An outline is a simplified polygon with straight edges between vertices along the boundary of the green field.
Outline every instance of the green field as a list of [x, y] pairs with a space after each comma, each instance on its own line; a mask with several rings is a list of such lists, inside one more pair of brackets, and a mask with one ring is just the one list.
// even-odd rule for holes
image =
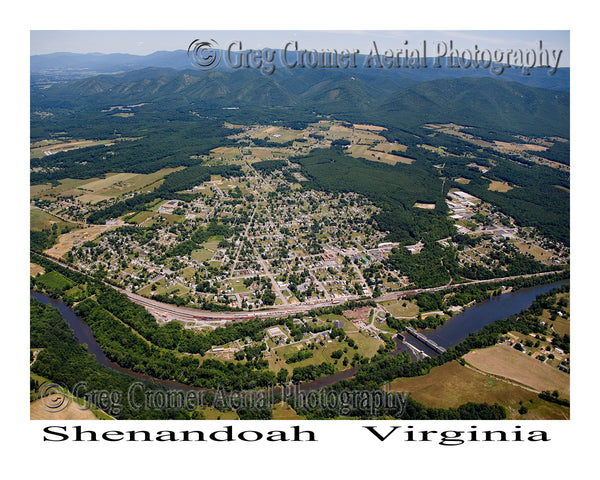
[[388, 311], [392, 316], [400, 318], [405, 317], [416, 317], [419, 312], [419, 308], [414, 300], [412, 301], [404, 300], [395, 300], [387, 302], [383, 302], [382, 305], [386, 311]]
[[[369, 358], [375, 355], [382, 344], [381, 341], [357, 330], [351, 331], [346, 331], [346, 327], [349, 323], [351, 328], [356, 328], [345, 317], [337, 316], [345, 319], [346, 323], [344, 328], [349, 338], [353, 340], [358, 348], [357, 349], [350, 347], [346, 341], [341, 342], [337, 339], [330, 340], [326, 334], [322, 334], [317, 337], [317, 341], [310, 339], [310, 343], [315, 345], [315, 349], [309, 349], [313, 357], [289, 364], [285, 361], [289, 356], [298, 352], [299, 350], [307, 348], [306, 340], [295, 344], [278, 347], [271, 350], [272, 354], [268, 360], [270, 369], [277, 371], [281, 368], [286, 368], [291, 372], [295, 368], [310, 365], [317, 365], [325, 362], [334, 364], [340, 370], [350, 367], [342, 365], [342, 360], [346, 356], [350, 362], [356, 352], [363, 357]], [[342, 359], [336, 360], [331, 357], [331, 353], [338, 350], [344, 351]]]
[[40, 284], [46, 289], [51, 292], [61, 292], [68, 288], [74, 287], [74, 283], [56, 271], [51, 271], [37, 277], [35, 281]]
[[57, 224], [60, 229], [64, 226], [74, 227], [77, 225], [72, 223], [64, 221], [52, 215], [51, 215], [36, 207], [30, 207], [30, 230], [39, 231], [50, 228], [53, 224]]
[[167, 175], [182, 168], [164, 168], [151, 174], [123, 173], [107, 173], [104, 178], [72, 179], [68, 178], [60, 180], [58, 185], [54, 187], [34, 185], [30, 190], [31, 198], [54, 198], [62, 196], [75, 196], [80, 202], [94, 204], [107, 199], [115, 198], [128, 193], [141, 190], [145, 192], [157, 188]]
[[204, 249], [208, 250], [213, 252], [217, 250], [219, 244], [223, 238], [223, 236], [211, 236], [213, 237], [209, 237], [207, 241], [203, 244]]
[[191, 255], [191, 259], [201, 263], [211, 259], [214, 254], [214, 252], [201, 248], [202, 249], [197, 249], [192, 251]]
[[[177, 284], [169, 286], [165, 278], [158, 281], [139, 289], [136, 293], [144, 296], [151, 297], [152, 293], [157, 294], [169, 294], [173, 293], [179, 296], [184, 296], [189, 292], [189, 288]], [[155, 290], [152, 290], [152, 285], [156, 286]]]
[[92, 141], [94, 140], [68, 140], [63, 142], [58, 140], [46, 140], [32, 143], [30, 147], [30, 158], [41, 158], [45, 157], [44, 151], [49, 151], [53, 153], [70, 150], [101, 145], [104, 145], [111, 142], [110, 140]]
[[125, 220], [129, 223], [140, 224], [144, 222], [149, 218], [155, 215], [155, 212], [143, 211], [141, 211], [130, 218]]
[[247, 288], [241, 280], [232, 280], [230, 283], [234, 293], [242, 293], [249, 292], [248, 288]]

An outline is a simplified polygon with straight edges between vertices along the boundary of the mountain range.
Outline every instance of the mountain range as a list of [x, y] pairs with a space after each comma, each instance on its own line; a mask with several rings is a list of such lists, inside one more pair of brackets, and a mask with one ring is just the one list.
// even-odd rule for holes
[[569, 136], [569, 93], [561, 90], [534, 87], [518, 82], [508, 82], [492, 76], [445, 78], [421, 81], [410, 76], [412, 71], [393, 74], [385, 71], [314, 69], [280, 69], [268, 76], [254, 69], [225, 70], [205, 72], [193, 69], [183, 70], [161, 67], [148, 67], [142, 69], [113, 74], [103, 74], [55, 84], [45, 88], [31, 85], [31, 107], [33, 111], [101, 111], [116, 105], [146, 104], [142, 109], [219, 109], [236, 107], [248, 111], [262, 110], [263, 114], [273, 108], [316, 113], [324, 115], [332, 114], [349, 121], [366, 121], [385, 126], [409, 130], [425, 123], [455, 123], [523, 134]]

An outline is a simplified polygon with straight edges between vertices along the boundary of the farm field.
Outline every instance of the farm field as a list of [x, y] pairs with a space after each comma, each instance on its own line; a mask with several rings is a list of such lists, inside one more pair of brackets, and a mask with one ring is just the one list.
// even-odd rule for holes
[[348, 148], [348, 150], [353, 157], [360, 158], [365, 158], [369, 160], [385, 163], [392, 165], [399, 163], [411, 164], [415, 161], [409, 158], [374, 150], [370, 147], [366, 145], [353, 145]]
[[434, 210], [436, 206], [435, 204], [421, 203], [415, 203], [414, 206], [415, 208], [419, 208], [429, 210]]
[[72, 249], [88, 241], [91, 241], [96, 238], [104, 232], [116, 228], [113, 226], [104, 226], [94, 226], [83, 229], [74, 230], [59, 236], [57, 244], [44, 252], [44, 253], [55, 258], [60, 258]]
[[268, 126], [257, 130], [250, 135], [251, 138], [264, 139], [268, 137], [270, 142], [283, 143], [301, 138], [305, 135], [304, 131], [288, 129], [286, 128], [274, 126]]
[[94, 180], [100, 180], [99, 178], [83, 179], [78, 179], [66, 178], [58, 181], [59, 185], [53, 186], [50, 184], [35, 185], [31, 186], [30, 193], [31, 198], [41, 198], [45, 199], [52, 198], [57, 198], [61, 196], [77, 196], [85, 193], [77, 189], [79, 186]]
[[505, 345], [497, 345], [495, 346], [473, 351], [464, 356], [465, 361], [482, 371], [509, 379], [539, 391], [559, 391], [561, 398], [570, 398], [570, 377], [565, 373], [559, 371], [531, 357]]
[[31, 187], [30, 194], [32, 198], [55, 198], [61, 196], [72, 196], [82, 203], [96, 204], [101, 201], [117, 197], [121, 195], [142, 189], [153, 189], [159, 186], [165, 176], [184, 167], [165, 168], [150, 174], [122, 173], [108, 173], [105, 178], [77, 179], [68, 179], [60, 180], [58, 185], [54, 187], [50, 185], [35, 185]]
[[499, 192], [504, 193], [513, 189], [508, 183], [499, 181], [491, 180], [488, 189], [491, 191]]
[[30, 209], [30, 229], [34, 231], [40, 231], [49, 228], [54, 224], [58, 224], [59, 228], [66, 226], [75, 227], [75, 224], [68, 222], [66, 222], [52, 215], [47, 213], [39, 208], [31, 206]]
[[382, 126], [378, 126], [365, 124], [353, 124], [353, 128], [361, 130], [380, 131], [387, 130], [387, 128]]
[[84, 410], [75, 402], [70, 403], [67, 407], [60, 411], [55, 412], [46, 410], [42, 399], [40, 399], [30, 403], [30, 420], [54, 420], [52, 421], [61, 420], [98, 420], [98, 419], [91, 410]]
[[512, 143], [495, 140], [494, 145], [495, 149], [499, 151], [509, 153], [513, 152], [534, 151], [545, 151], [548, 149], [548, 145], [532, 144], [528, 144]]
[[37, 276], [39, 274], [44, 274], [45, 271], [44, 268], [36, 264], [32, 263], [30, 263], [30, 276], [33, 277]]
[[[493, 404], [497, 403], [505, 407], [507, 412], [507, 418], [546, 419], [562, 419], [569, 418], [569, 408], [563, 407], [540, 400], [536, 393], [527, 390], [481, 373], [453, 361], [444, 365], [434, 368], [427, 375], [416, 377], [394, 379], [390, 384], [391, 391], [410, 392], [411, 398], [430, 407], [443, 408], [455, 408], [465, 403], [472, 402]], [[523, 416], [517, 413], [522, 404], [528, 408], [528, 413]]]
[[54, 154], [62, 151], [66, 151], [100, 145], [110, 145], [114, 141], [108, 140], [95, 141], [93, 140], [83, 140], [61, 141], [46, 140], [32, 143], [30, 147], [30, 158], [41, 158], [47, 155], [43, 152], [50, 152]]

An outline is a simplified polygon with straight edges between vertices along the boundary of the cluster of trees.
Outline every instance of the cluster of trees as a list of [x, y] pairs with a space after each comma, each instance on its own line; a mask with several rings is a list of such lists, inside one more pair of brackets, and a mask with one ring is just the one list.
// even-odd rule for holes
[[[32, 367], [33, 372], [64, 386], [73, 392], [76, 383], [84, 381], [86, 386], [77, 390], [82, 394], [101, 391], [116, 391], [127, 392], [132, 382], [140, 380], [102, 366], [76, 341], [68, 325], [57, 310], [32, 299], [30, 305], [30, 348], [42, 349], [38, 354], [35, 362]], [[136, 397], [133, 405], [126, 401], [120, 402], [119, 409], [108, 409], [108, 413], [115, 417], [123, 419], [185, 419], [196, 418], [192, 412], [182, 410], [138, 409], [131, 406], [144, 405], [143, 399]], [[155, 383], [143, 381], [145, 392], [164, 389]]]
[[[31, 173], [31, 183], [55, 182], [63, 178], [89, 178], [98, 177], [111, 172], [151, 173], [166, 167], [192, 166], [200, 161], [194, 158], [218, 146], [233, 145], [233, 141], [226, 138], [233, 131], [222, 126], [221, 122], [211, 119], [196, 119], [192, 122], [179, 119], [166, 122], [159, 118], [141, 115], [131, 122], [123, 122], [116, 117], [100, 118], [96, 121], [85, 124], [84, 132], [78, 137], [76, 133], [82, 127], [69, 124], [71, 119], [64, 120], [66, 129], [73, 137], [91, 139], [98, 138], [114, 140], [113, 144], [109, 146], [100, 145], [83, 149], [60, 152], [53, 155], [31, 160], [31, 167], [43, 169]], [[131, 127], [133, 122], [137, 123], [139, 128]], [[50, 135], [42, 138], [53, 138], [51, 133]], [[112, 129], [108, 124], [112, 121]]]
[[[76, 305], [76, 311], [92, 328], [97, 340], [107, 357], [124, 367], [161, 379], [168, 379], [199, 387], [224, 388], [238, 390], [269, 386], [275, 383], [275, 375], [268, 370], [268, 363], [260, 360], [242, 363], [227, 363], [208, 359], [199, 364], [198, 360], [191, 356], [179, 356], [175, 350], [159, 348], [138, 335], [129, 327], [92, 299], [88, 298]], [[158, 333], [168, 335], [167, 328]], [[176, 329], [175, 323], [171, 322], [170, 328]]]
[[[391, 241], [396, 241], [406, 244], [414, 243], [424, 236], [435, 239], [443, 238], [451, 235], [453, 231], [452, 224], [446, 219], [446, 208], [444, 202], [446, 188], [442, 189], [442, 183], [438, 177], [432, 174], [432, 168], [428, 163], [418, 161], [411, 165], [402, 164], [390, 165], [351, 157], [332, 149], [315, 149], [309, 155], [295, 159], [301, 166], [302, 173], [309, 181], [306, 187], [329, 192], [355, 192], [366, 196], [383, 210], [373, 218], [381, 230], [390, 232], [388, 236]], [[437, 204], [435, 210], [414, 209], [413, 205], [420, 201]]]
[[193, 251], [200, 248], [202, 244], [206, 242], [211, 236], [220, 236], [227, 238], [233, 234], [233, 230], [229, 226], [212, 219], [205, 228], [201, 226], [196, 229], [189, 239], [179, 243], [176, 246], [165, 252], [165, 256], [168, 257], [190, 256]]
[[324, 362], [318, 365], [309, 365], [307, 366], [294, 368], [291, 379], [294, 382], [309, 382], [323, 376], [331, 375], [335, 373], [336, 369], [332, 364], [327, 362]]
[[51, 226], [40, 231], [34, 230], [30, 230], [30, 249], [37, 252], [42, 252], [56, 244], [56, 241], [59, 235], [66, 233], [72, 230], [72, 226], [63, 222], [53, 223]]
[[451, 279], [450, 268], [457, 264], [456, 255], [456, 251], [450, 247], [444, 247], [437, 242], [427, 241], [419, 254], [415, 255], [403, 247], [393, 249], [387, 260], [385, 262], [390, 269], [400, 271], [407, 275], [417, 288], [424, 288], [447, 284]]
[[266, 175], [273, 173], [274, 171], [281, 170], [288, 162], [285, 160], [267, 160], [263, 161], [260, 161], [252, 164], [252, 167]]
[[312, 352], [308, 349], [304, 349], [300, 350], [292, 354], [286, 358], [286, 363], [290, 364], [299, 362], [306, 359], [313, 357], [313, 352]]

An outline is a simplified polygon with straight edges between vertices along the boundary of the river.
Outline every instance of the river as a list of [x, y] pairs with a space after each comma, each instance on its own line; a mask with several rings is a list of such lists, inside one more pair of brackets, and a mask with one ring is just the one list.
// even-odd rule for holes
[[[545, 293], [558, 286], [566, 284], [569, 280], [564, 280], [556, 282], [524, 288], [497, 296], [475, 305], [454, 316], [443, 325], [434, 330], [424, 331], [426, 336], [444, 348], [449, 348], [459, 343], [471, 333], [479, 330], [489, 323], [517, 314], [530, 306], [538, 295]], [[108, 359], [95, 339], [91, 328], [68, 306], [59, 300], [51, 298], [41, 293], [32, 291], [31, 295], [39, 301], [57, 308], [70, 327], [79, 343], [86, 344], [88, 353], [93, 354], [98, 362], [104, 366], [140, 379], [153, 381], [168, 388], [203, 390], [199, 388], [167, 380], [160, 380], [122, 367]], [[303, 391], [315, 390], [352, 377], [359, 367], [354, 367], [314, 381], [300, 386]], [[430, 356], [435, 356], [437, 353], [414, 337], [406, 335], [407, 341]], [[396, 355], [401, 351], [408, 351], [408, 347], [397, 341], [397, 347], [392, 355]]]
[[[442, 325], [434, 330], [427, 329], [422, 332], [432, 341], [447, 349], [458, 344], [470, 334], [477, 331], [491, 323], [519, 313], [529, 307], [538, 295], [544, 294], [556, 287], [567, 284], [569, 280], [563, 280], [552, 283], [538, 285], [531, 287], [526, 287], [497, 296], [491, 297], [487, 300], [467, 308], [447, 321]], [[435, 351], [410, 335], [406, 335], [407, 340], [413, 345], [424, 351], [429, 356], [438, 355]]]

